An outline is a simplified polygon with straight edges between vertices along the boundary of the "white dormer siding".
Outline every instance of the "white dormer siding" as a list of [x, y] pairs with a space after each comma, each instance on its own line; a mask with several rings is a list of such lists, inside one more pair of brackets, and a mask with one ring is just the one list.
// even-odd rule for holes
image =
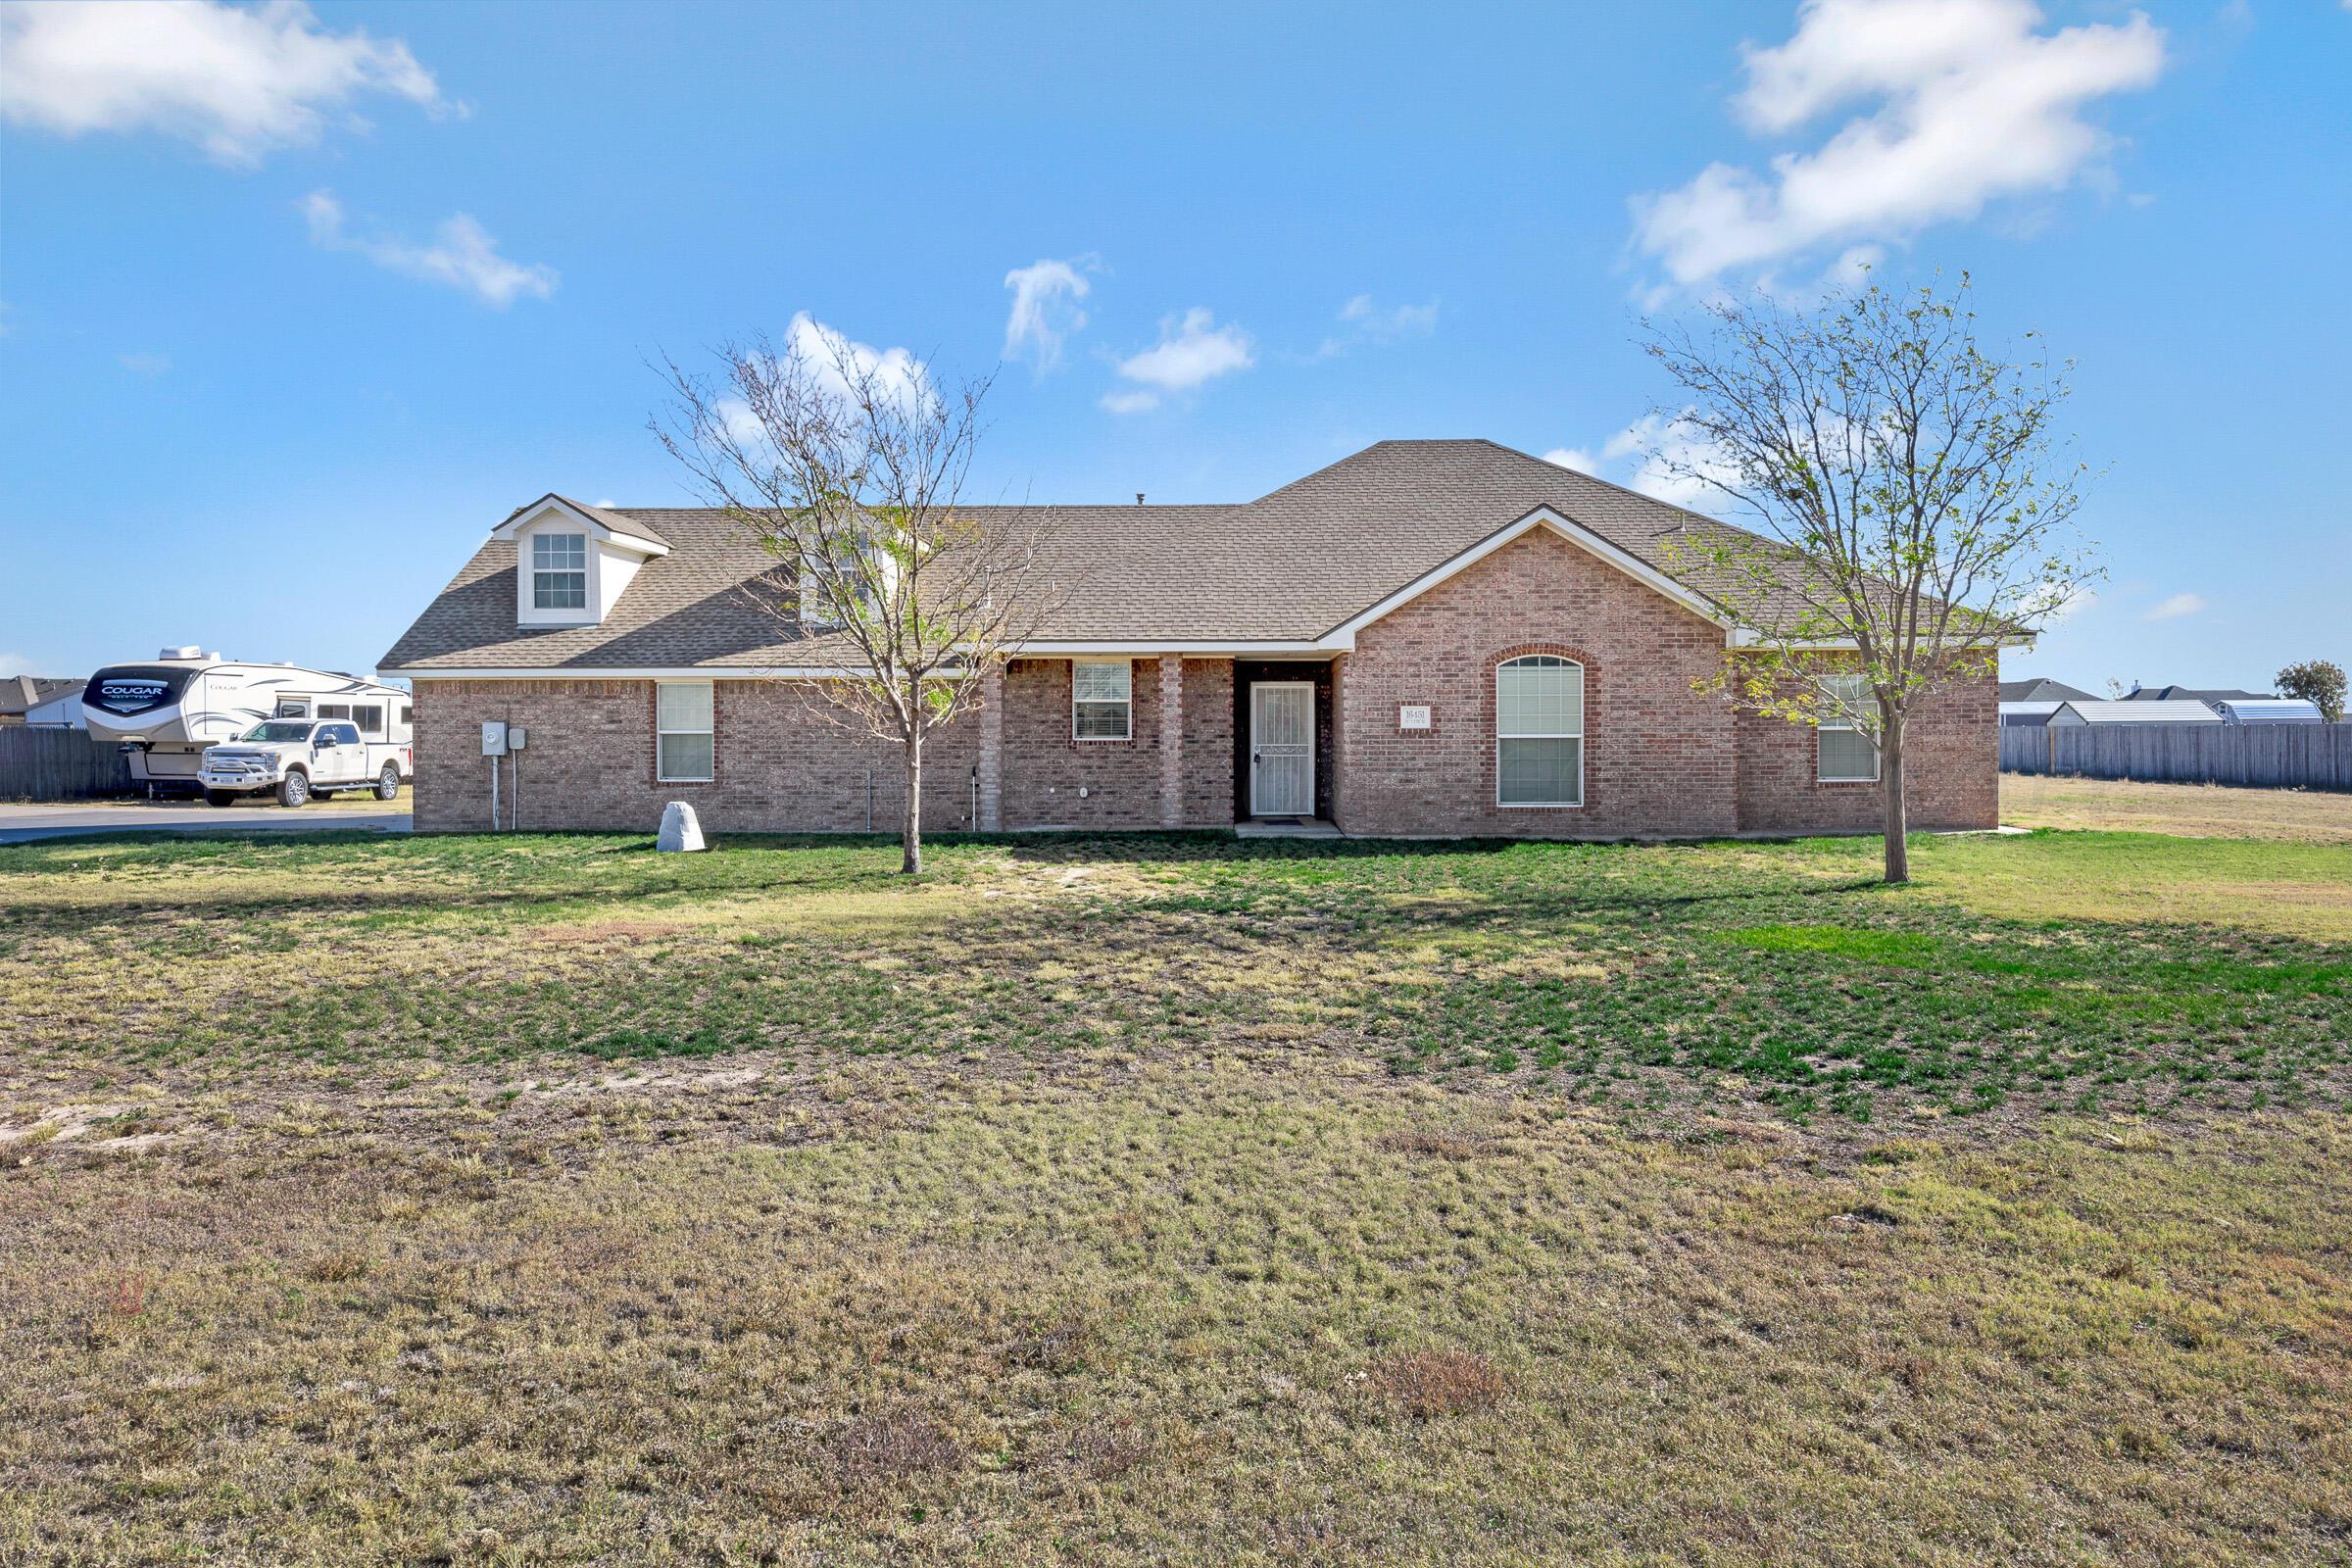
[[594, 626], [606, 619], [645, 562], [667, 552], [666, 546], [622, 532], [553, 495], [517, 513], [493, 533], [512, 540], [516, 548], [516, 625], [523, 627]]

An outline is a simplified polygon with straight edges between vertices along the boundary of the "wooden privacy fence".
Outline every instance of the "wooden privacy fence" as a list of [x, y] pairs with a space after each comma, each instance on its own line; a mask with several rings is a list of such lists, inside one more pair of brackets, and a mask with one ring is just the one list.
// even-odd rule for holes
[[0, 800], [57, 801], [134, 793], [135, 789], [127, 762], [114, 742], [98, 743], [82, 730], [0, 726]]
[[2000, 732], [2000, 765], [2003, 771], [2156, 782], [2182, 782], [2352, 791], [2352, 724], [2251, 724], [2152, 723], [2082, 726], [2003, 726]]

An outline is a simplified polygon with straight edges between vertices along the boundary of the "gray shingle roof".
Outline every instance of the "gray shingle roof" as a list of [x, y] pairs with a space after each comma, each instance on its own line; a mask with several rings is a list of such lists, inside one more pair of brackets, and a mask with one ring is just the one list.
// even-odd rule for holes
[[49, 678], [19, 675], [0, 678], [0, 714], [20, 714], [69, 692], [80, 690], [86, 683], [82, 680], [64, 678]]
[[[1640, 494], [1485, 440], [1384, 441], [1248, 504], [1196, 506], [1051, 506], [1016, 509], [1041, 520], [1052, 539], [1049, 564], [1067, 596], [1041, 638], [1114, 641], [1311, 641], [1544, 505], [1702, 595], [1706, 570], [1670, 567], [1669, 540], [1754, 537]], [[582, 509], [609, 525], [670, 545], [671, 553], [644, 564], [604, 624], [573, 629], [517, 628], [513, 542], [488, 541], [385, 657], [383, 667], [683, 667], [693, 665], [814, 665], [845, 662], [848, 652], [761, 608], [774, 600], [776, 562], [718, 513], [699, 509]]]
[[2070, 700], [2093, 700], [2093, 694], [2049, 678], [2025, 678], [1999, 682], [1999, 700], [2003, 702], [2038, 702], [2059, 703]]

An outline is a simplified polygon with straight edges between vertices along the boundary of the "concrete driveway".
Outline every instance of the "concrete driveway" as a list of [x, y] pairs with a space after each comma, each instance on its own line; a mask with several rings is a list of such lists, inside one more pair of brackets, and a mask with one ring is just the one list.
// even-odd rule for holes
[[405, 789], [400, 799], [389, 804], [370, 800], [313, 804], [294, 809], [268, 804], [242, 804], [219, 809], [198, 802], [96, 802], [54, 804], [0, 804], [0, 844], [101, 833], [162, 831], [177, 832], [368, 830], [406, 834], [411, 828], [410, 801]]

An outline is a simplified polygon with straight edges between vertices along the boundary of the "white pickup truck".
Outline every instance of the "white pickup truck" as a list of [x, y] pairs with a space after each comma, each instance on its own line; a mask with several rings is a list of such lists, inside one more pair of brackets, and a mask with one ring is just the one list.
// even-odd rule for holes
[[313, 797], [329, 798], [339, 790], [372, 788], [380, 800], [392, 801], [413, 767], [410, 746], [365, 740], [351, 721], [278, 717], [255, 725], [234, 741], [211, 746], [204, 752], [197, 777], [209, 805], [226, 808], [240, 795], [272, 791], [281, 806], [299, 807]]

